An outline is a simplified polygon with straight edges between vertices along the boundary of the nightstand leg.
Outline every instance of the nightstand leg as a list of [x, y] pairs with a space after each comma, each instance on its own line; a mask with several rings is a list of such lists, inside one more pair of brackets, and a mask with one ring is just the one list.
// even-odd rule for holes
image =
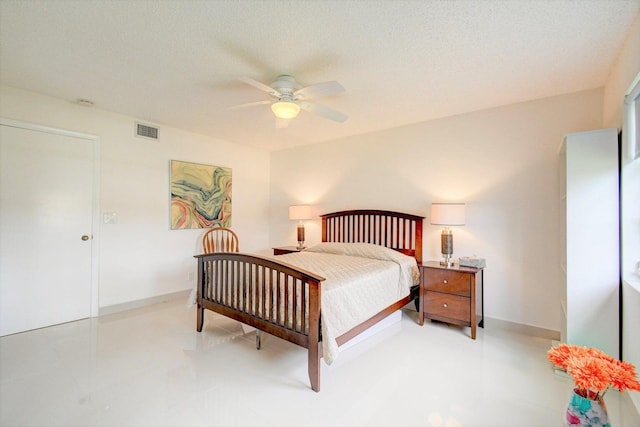
[[477, 284], [475, 275], [470, 275], [471, 285], [471, 304], [470, 308], [471, 308], [470, 312], [471, 322], [471, 337], [474, 341], [476, 338], [476, 328], [477, 324], [476, 307], [476, 288]]
[[471, 337], [474, 341], [476, 338], [476, 321], [475, 308], [475, 304], [472, 304], [471, 319]]
[[484, 327], [484, 285], [483, 270], [480, 271], [481, 283], [480, 282], [481, 290], [481, 315], [482, 317], [479, 323], [479, 327], [485, 328]]
[[417, 310], [418, 308], [419, 318], [419, 325], [423, 327], [424, 321], [424, 309], [423, 304], [424, 306], [423, 296], [423, 292], [422, 279], [421, 282], [419, 290], [418, 305]]

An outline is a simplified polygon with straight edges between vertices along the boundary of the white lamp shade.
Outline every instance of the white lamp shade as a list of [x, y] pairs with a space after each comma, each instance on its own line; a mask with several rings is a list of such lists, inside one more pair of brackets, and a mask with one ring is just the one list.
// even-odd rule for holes
[[431, 218], [430, 223], [434, 225], [454, 226], [465, 225], [465, 203], [433, 203], [431, 206]]
[[307, 220], [312, 218], [312, 211], [311, 206], [307, 205], [293, 205], [289, 207], [289, 219], [294, 220]]
[[300, 106], [293, 102], [289, 101], [277, 101], [270, 106], [275, 116], [282, 119], [293, 119], [299, 114], [300, 110]]

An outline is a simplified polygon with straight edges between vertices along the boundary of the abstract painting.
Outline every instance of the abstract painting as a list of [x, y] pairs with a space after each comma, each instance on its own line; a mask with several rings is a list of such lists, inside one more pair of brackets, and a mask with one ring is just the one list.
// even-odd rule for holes
[[231, 168], [171, 160], [171, 175], [170, 179], [171, 191], [171, 229], [207, 228], [216, 225], [227, 227], [231, 227], [232, 199], [232, 177]]

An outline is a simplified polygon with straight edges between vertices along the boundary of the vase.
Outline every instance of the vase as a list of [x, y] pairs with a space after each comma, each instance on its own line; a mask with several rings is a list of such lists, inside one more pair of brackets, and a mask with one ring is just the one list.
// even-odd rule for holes
[[572, 394], [567, 407], [565, 420], [566, 426], [575, 426], [610, 427], [605, 403], [602, 399], [594, 400], [583, 397], [574, 390]]

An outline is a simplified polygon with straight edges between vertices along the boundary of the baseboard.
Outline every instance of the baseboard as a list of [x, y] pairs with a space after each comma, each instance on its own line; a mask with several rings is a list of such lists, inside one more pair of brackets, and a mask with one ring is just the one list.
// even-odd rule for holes
[[129, 310], [148, 306], [160, 303], [182, 299], [187, 303], [191, 290], [187, 290], [141, 299], [119, 304], [112, 305], [99, 308], [98, 316], [101, 316], [118, 313]]
[[535, 337], [559, 341], [560, 339], [560, 332], [556, 330], [547, 329], [530, 325], [507, 321], [502, 319], [491, 318], [485, 316], [484, 323], [485, 330], [496, 329], [505, 330]]
[[[496, 329], [507, 330], [507, 331], [519, 333], [525, 335], [559, 341], [560, 339], [560, 331], [556, 330], [547, 329], [530, 325], [485, 316], [483, 325], [485, 330]], [[413, 302], [413, 301], [403, 307], [403, 310], [407, 310], [418, 313]]]
[[[553, 340], [560, 341], [560, 332], [558, 331], [509, 321], [485, 316], [484, 324], [485, 330], [490, 329], [499, 329], [531, 336]], [[186, 304], [192, 291], [189, 289], [176, 292], [128, 302], [99, 308], [99, 316], [112, 314], [178, 299], [183, 299]], [[405, 307], [415, 312], [412, 302]], [[398, 322], [397, 318], [392, 317], [388, 322], [393, 323]], [[385, 321], [378, 327], [383, 330], [387, 325]]]

